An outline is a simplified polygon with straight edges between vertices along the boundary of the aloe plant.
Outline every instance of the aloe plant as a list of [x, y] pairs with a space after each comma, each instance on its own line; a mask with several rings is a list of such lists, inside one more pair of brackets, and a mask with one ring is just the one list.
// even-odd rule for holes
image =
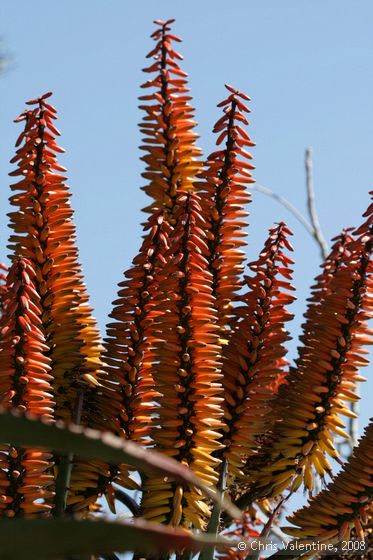
[[[0, 276], [0, 399], [1, 405], [0, 526], [2, 559], [93, 558], [113, 559], [127, 550], [149, 558], [186, 558], [199, 553], [201, 560], [217, 557], [244, 558], [249, 552], [251, 539], [266, 538], [276, 525], [276, 517], [293, 493], [305, 488], [311, 501], [288, 518], [295, 525], [284, 529], [296, 538], [331, 543], [370, 535], [373, 476], [372, 431], [370, 425], [351, 458], [335, 478], [333, 460], [341, 462], [335, 443], [337, 437], [348, 437], [341, 416], [354, 417], [350, 404], [357, 401], [356, 384], [364, 380], [359, 369], [368, 364], [366, 346], [373, 342], [369, 321], [372, 308], [372, 204], [357, 228], [348, 228], [336, 237], [311, 290], [298, 358], [291, 364], [287, 358], [288, 326], [294, 294], [291, 231], [284, 222], [271, 225], [262, 252], [249, 263], [249, 273], [244, 275], [247, 208], [254, 179], [250, 150], [254, 144], [247, 131], [249, 96], [226, 84], [226, 96], [218, 105], [223, 113], [214, 127], [217, 149], [205, 159], [198, 147], [186, 74], [174, 45], [180, 42], [168, 22], [156, 21], [148, 77], [141, 100], [145, 192], [150, 196], [142, 245], [129, 270], [124, 273], [102, 341], [91, 309], [79, 259], [65, 170], [58, 161], [56, 110], [50, 103], [50, 92], [30, 101], [17, 120], [24, 127], [16, 143], [10, 213], [9, 265]], [[120, 521], [118, 501], [126, 506], [132, 520]], [[103, 496], [116, 521], [104, 518]], [[327, 486], [314, 497], [316, 481]], [[137, 503], [129, 492], [139, 490]], [[298, 549], [286, 557], [302, 556]], [[246, 544], [238, 549], [237, 538]]]

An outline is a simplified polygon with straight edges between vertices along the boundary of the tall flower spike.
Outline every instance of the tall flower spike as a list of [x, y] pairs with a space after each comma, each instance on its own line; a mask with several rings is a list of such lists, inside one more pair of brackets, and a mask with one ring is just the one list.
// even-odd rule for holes
[[240, 288], [240, 277], [243, 271], [243, 262], [245, 254], [240, 248], [246, 244], [242, 238], [246, 235], [242, 228], [248, 224], [242, 219], [248, 215], [244, 207], [250, 200], [250, 196], [247, 190], [247, 185], [254, 182], [250, 171], [255, 168], [250, 162], [252, 156], [245, 148], [255, 145], [251, 140], [242, 126], [248, 124], [245, 113], [250, 112], [242, 100], [250, 100], [246, 95], [226, 85], [230, 95], [217, 106], [224, 107], [224, 115], [216, 123], [213, 131], [219, 135], [216, 142], [218, 146], [225, 140], [225, 147], [209, 155], [207, 162], [207, 169], [201, 173], [201, 177], [204, 181], [201, 185], [201, 189], [205, 191], [208, 207], [207, 211], [211, 218], [211, 233], [209, 241], [210, 260], [209, 264], [213, 279], [213, 290], [217, 303], [219, 323], [223, 331], [231, 320], [232, 312], [232, 304]]
[[53, 369], [53, 386], [56, 397], [56, 418], [71, 419], [78, 394], [86, 380], [92, 378], [100, 364], [100, 353], [99, 334], [87, 303], [88, 297], [82, 277], [75, 240], [75, 228], [72, 221], [73, 212], [69, 203], [70, 192], [62, 174], [65, 170], [57, 161], [56, 153], [64, 151], [56, 144], [55, 136], [59, 134], [53, 122], [56, 118], [56, 110], [47, 101], [50, 93], [27, 103], [32, 107], [20, 115], [16, 122], [25, 121], [25, 127], [15, 146], [20, 146], [11, 162], [17, 162], [17, 169], [9, 174], [21, 179], [10, 188], [17, 193], [10, 198], [10, 203], [18, 209], [10, 213], [11, 227], [15, 233], [10, 238], [11, 258], [24, 257], [30, 260], [36, 272], [36, 288], [41, 297], [42, 321]]
[[287, 364], [285, 342], [291, 338], [284, 325], [293, 317], [285, 307], [296, 298], [289, 291], [294, 289], [290, 283], [292, 272], [289, 266], [294, 261], [284, 254], [284, 248], [291, 251], [292, 247], [287, 238], [292, 233], [283, 222], [270, 229], [270, 233], [258, 260], [249, 265], [255, 276], [247, 278], [248, 292], [242, 297], [244, 305], [237, 309], [237, 315], [240, 319], [230, 338], [229, 344], [223, 348], [223, 382], [225, 399], [224, 412], [224, 457], [228, 460], [229, 472], [242, 477], [242, 469], [248, 456], [256, 453], [258, 438], [264, 434], [271, 423], [270, 403], [276, 394], [279, 385], [283, 380]]
[[[368, 364], [365, 345], [372, 343], [367, 321], [371, 317], [373, 284], [371, 254], [373, 243], [372, 228], [373, 204], [366, 214], [367, 220], [354, 234], [347, 246], [342, 245], [346, 234], [336, 242], [331, 254], [339, 246], [340, 261], [331, 267], [332, 278], [326, 279], [322, 276], [313, 294], [311, 305], [307, 313], [309, 330], [303, 337], [304, 344], [296, 368], [292, 368], [287, 379], [288, 383], [282, 386], [273, 405], [273, 416], [282, 420], [274, 425], [272, 441], [250, 466], [251, 482], [254, 496], [277, 495], [290, 486], [294, 492], [303, 482], [309, 491], [313, 490], [313, 470], [321, 477], [332, 471], [326, 456], [338, 457], [333, 442], [334, 434], [348, 438], [339, 415], [354, 416], [344, 401], [350, 402], [358, 399], [355, 390], [356, 382], [365, 380], [358, 373], [359, 368]], [[260, 460], [264, 467], [258, 472]]]
[[294, 536], [324, 542], [331, 542], [350, 541], [350, 531], [355, 529], [357, 538], [364, 540], [365, 536], [362, 525], [366, 523], [373, 499], [373, 424], [372, 419], [352, 456], [344, 466], [342, 470], [328, 487], [310, 500], [309, 504], [288, 517], [289, 521], [298, 527], [285, 527], [286, 532]]
[[[177, 220], [169, 251], [165, 256], [167, 262], [159, 272], [157, 279], [159, 288], [154, 295], [158, 314], [155, 319], [154, 335], [157, 339], [154, 349], [153, 373], [157, 389], [162, 395], [156, 400], [159, 404], [158, 428], [154, 432], [154, 439], [157, 449], [185, 464], [189, 465], [203, 481], [216, 484], [217, 476], [215, 468], [219, 461], [213, 458], [213, 453], [222, 445], [219, 443], [222, 411], [222, 394], [220, 366], [220, 346], [218, 342], [217, 319], [212, 292], [212, 277], [207, 265], [206, 223], [201, 214], [200, 199], [195, 193], [179, 196], [176, 215]], [[202, 528], [210, 513], [209, 508], [197, 490], [172, 483], [161, 478], [153, 478], [145, 481], [142, 505], [144, 517], [156, 521], [169, 523], [176, 527], [180, 524]]]
[[146, 170], [142, 175], [149, 183], [142, 189], [155, 200], [151, 205], [144, 210], [151, 212], [163, 209], [169, 219], [173, 221], [172, 214], [179, 190], [191, 190], [197, 174], [201, 168], [201, 164], [198, 160], [201, 152], [196, 146], [195, 142], [198, 135], [194, 132], [193, 109], [189, 104], [191, 98], [188, 93], [186, 74], [180, 67], [177, 61], [182, 59], [181, 55], [174, 50], [172, 43], [182, 41], [172, 34], [170, 25], [174, 20], [154, 22], [160, 27], [152, 34], [152, 38], [156, 41], [156, 45], [147, 56], [155, 61], [143, 71], [156, 75], [144, 84], [142, 88], [155, 88], [154, 92], [140, 97], [141, 101], [146, 103], [139, 106], [146, 113], [139, 128], [144, 136], [143, 144], [140, 148], [147, 153], [141, 159], [147, 164]]
[[115, 321], [107, 325], [107, 335], [105, 346], [105, 370], [108, 375], [107, 385], [113, 387], [119, 402], [119, 423], [123, 437], [145, 443], [149, 438], [155, 399], [154, 383], [149, 368], [143, 362], [144, 357], [151, 346], [151, 335], [149, 331], [154, 317], [152, 297], [156, 289], [155, 278], [163, 255], [169, 248], [168, 238], [171, 228], [162, 215], [158, 213], [150, 217], [145, 227], [146, 234], [140, 252], [134, 260], [132, 268], [125, 273], [125, 279], [119, 284], [118, 299], [113, 302], [114, 306], [111, 316]]
[[[152, 231], [146, 240], [134, 268], [130, 272], [131, 280], [125, 280], [112, 315], [117, 321], [108, 325], [108, 338], [106, 348], [106, 371], [109, 377], [107, 381], [102, 381], [103, 388], [92, 396], [94, 403], [89, 403], [91, 423], [94, 416], [101, 427], [112, 424], [112, 419], [117, 418], [116, 427], [122, 434], [133, 439], [141, 438], [143, 442], [148, 438], [153, 405], [152, 400], [155, 394], [151, 387], [153, 383], [151, 375], [149, 332], [145, 338], [144, 327], [150, 316], [143, 306], [149, 297], [148, 289], [152, 283], [152, 269], [160, 258], [159, 250], [165, 242], [166, 223], [156, 232]], [[148, 166], [143, 176], [150, 182], [144, 189], [155, 201], [147, 210], [156, 214], [161, 221], [162, 212], [167, 221], [174, 222], [172, 215], [178, 191], [192, 189], [194, 180], [201, 167], [197, 159], [201, 151], [194, 145], [198, 134], [194, 134], [193, 110], [189, 103], [186, 75], [179, 67], [177, 60], [183, 58], [172, 48], [172, 42], [181, 40], [170, 33], [172, 20], [154, 22], [160, 27], [151, 35], [157, 46], [147, 55], [154, 58], [152, 65], [144, 71], [156, 73], [155, 77], [144, 84], [144, 88], [155, 88], [154, 93], [140, 97], [145, 104], [140, 106], [146, 113], [140, 128], [145, 137], [141, 149], [147, 152], [143, 159]], [[75, 501], [76, 507], [87, 502], [82, 497], [82, 485], [79, 477], [80, 501]], [[102, 490], [107, 483], [107, 477], [100, 477]], [[125, 471], [123, 480], [128, 483], [128, 477]], [[156, 246], [152, 245], [156, 234]], [[79, 500], [75, 495], [70, 500]], [[88, 490], [92, 498], [93, 491]]]
[[[114, 301], [114, 306], [111, 316], [115, 321], [107, 325], [107, 337], [105, 341], [104, 368], [107, 378], [101, 381], [101, 387], [92, 394], [91, 400], [87, 400], [91, 427], [103, 430], [110, 430], [120, 436], [145, 444], [149, 443], [154, 420], [155, 398], [158, 394], [155, 390], [150, 364], [146, 360], [150, 359], [152, 340], [150, 329], [154, 316], [152, 297], [156, 288], [155, 277], [163, 254], [169, 249], [168, 237], [171, 227], [160, 213], [150, 217], [145, 227], [146, 234], [139, 253], [133, 262], [133, 266], [125, 274], [125, 279], [119, 284], [118, 299]], [[118, 469], [99, 462], [93, 463], [79, 460], [72, 473], [71, 490], [68, 502], [70, 509], [77, 511], [93, 503], [104, 493], [113, 512], [114, 510], [112, 482], [129, 487], [134, 484], [126, 466]]]
[[[0, 403], [2, 407], [15, 409], [23, 413], [27, 411], [49, 421], [53, 420], [54, 401], [51, 384], [52, 379], [50, 361], [44, 353], [48, 350], [42, 331], [40, 299], [35, 289], [35, 273], [29, 261], [22, 259], [15, 261], [8, 273], [4, 313], [0, 321]], [[48, 452], [21, 448], [0, 444], [0, 517], [26, 516], [47, 513], [52, 507], [54, 493], [47, 488], [53, 484], [53, 477], [50, 473], [52, 455]]]
[[352, 233], [355, 228], [347, 228], [339, 235], [332, 239], [333, 243], [330, 253], [322, 265], [322, 273], [315, 278], [316, 283], [311, 288], [311, 295], [308, 299], [309, 305], [304, 315], [306, 322], [302, 325], [303, 333], [300, 337], [300, 341], [304, 344], [299, 349], [299, 356], [296, 363], [301, 362], [303, 356], [307, 351], [309, 340], [314, 336], [313, 329], [318, 320], [320, 309], [320, 303], [328, 294], [328, 290], [335, 274], [343, 264], [350, 256], [350, 248], [353, 240]]

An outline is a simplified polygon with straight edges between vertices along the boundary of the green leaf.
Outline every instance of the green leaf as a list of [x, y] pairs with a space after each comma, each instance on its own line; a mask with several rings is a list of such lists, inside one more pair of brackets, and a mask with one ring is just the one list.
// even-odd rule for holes
[[216, 503], [223, 503], [223, 507], [234, 520], [240, 518], [241, 512], [228, 500], [222, 497], [220, 493], [213, 487], [208, 487], [191, 470], [174, 460], [158, 452], [146, 449], [130, 441], [124, 440], [108, 432], [102, 432], [75, 425], [67, 426], [59, 421], [53, 425], [41, 421], [30, 415], [22, 416], [13, 412], [10, 413], [0, 408], [0, 427], [1, 441], [24, 447], [32, 447], [49, 449], [62, 454], [71, 453], [80, 457], [89, 459], [96, 458], [113, 465], [126, 464], [150, 476], [165, 476], [177, 481], [200, 488], [202, 492]]
[[29, 520], [21, 519], [0, 519], [1, 560], [23, 559], [32, 560], [44, 560], [75, 555], [100, 554], [115, 552], [135, 551], [139, 553], [150, 554], [155, 557], [162, 552], [187, 550], [199, 551], [214, 546], [218, 542], [220, 547], [225, 546], [232, 546], [232, 542], [222, 538], [217, 541], [214, 537], [194, 534], [181, 529], [177, 529], [154, 523], [137, 520], [131, 524], [100, 521], [77, 520], [68, 518], [60, 519], [41, 519]]

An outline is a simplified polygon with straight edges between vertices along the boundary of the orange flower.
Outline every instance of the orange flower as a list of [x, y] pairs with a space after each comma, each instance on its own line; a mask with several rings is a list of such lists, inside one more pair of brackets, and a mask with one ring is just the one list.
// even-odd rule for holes
[[293, 250], [286, 236], [292, 234], [283, 222], [273, 227], [258, 260], [249, 265], [255, 276], [246, 278], [249, 291], [242, 297], [243, 305], [235, 310], [237, 321], [228, 345], [224, 347], [223, 360], [223, 382], [225, 398], [224, 413], [224, 456], [228, 461], [230, 473], [242, 477], [242, 469], [248, 457], [257, 453], [259, 437], [262, 439], [272, 422], [270, 403], [277, 393], [279, 385], [284, 381], [284, 372], [287, 365], [285, 344], [290, 338], [284, 324], [293, 317], [287, 310], [286, 306], [296, 298], [288, 292], [294, 289], [290, 283], [292, 272], [288, 266], [294, 262], [284, 253], [284, 248]]
[[200, 174], [202, 181], [198, 185], [204, 193], [203, 200], [206, 206], [204, 210], [211, 221], [211, 230], [208, 241], [210, 255], [209, 260], [209, 267], [213, 277], [213, 292], [216, 299], [219, 323], [223, 332], [227, 328], [232, 318], [232, 303], [235, 299], [241, 286], [240, 277], [243, 271], [243, 261], [246, 255], [240, 248], [246, 244], [243, 239], [246, 235], [243, 228], [247, 223], [242, 219], [248, 215], [244, 207], [250, 200], [250, 196], [247, 190], [247, 185], [254, 182], [250, 172], [254, 168], [250, 161], [253, 157], [245, 148], [254, 144], [239, 123], [248, 124], [245, 114], [250, 111], [242, 101], [250, 99], [244, 94], [235, 90], [230, 86], [225, 87], [232, 93], [217, 106], [224, 107], [224, 115], [215, 123], [214, 132], [219, 134], [216, 144], [220, 145], [225, 139], [225, 147], [210, 154], [207, 161], [207, 169]]
[[[155, 398], [159, 395], [155, 389], [152, 373], [152, 341], [151, 328], [155, 315], [153, 300], [154, 293], [157, 288], [155, 278], [159, 265], [163, 266], [161, 259], [163, 254], [169, 249], [168, 235], [172, 226], [158, 213], [150, 217], [145, 227], [146, 234], [140, 252], [134, 260], [133, 265], [125, 274], [125, 278], [119, 285], [118, 298], [113, 302], [114, 307], [111, 316], [115, 321], [107, 325], [107, 335], [103, 360], [106, 377], [102, 377], [99, 389], [86, 397], [86, 406], [89, 410], [90, 427], [105, 430], [109, 429], [118, 435], [139, 442], [144, 445], [151, 443], [151, 430], [154, 425]], [[71, 491], [68, 501], [69, 508], [75, 512], [96, 502], [98, 496], [105, 495], [111, 510], [115, 512], [113, 482], [132, 489], [137, 487], [126, 466], [113, 467], [101, 462], [91, 462], [77, 460], [72, 473]]]
[[[42, 312], [40, 300], [35, 288], [35, 273], [29, 261], [25, 259], [16, 259], [10, 269], [7, 278], [4, 312], [0, 321], [0, 403], [2, 407], [15, 409], [23, 413], [26, 411], [52, 422], [55, 403], [52, 388], [51, 361], [46, 355], [48, 348], [43, 335], [41, 318]], [[50, 470], [52, 466], [52, 456], [49, 452], [21, 448], [4, 444], [0, 446], [0, 515], [8, 517], [34, 515], [39, 513], [45, 515], [52, 507], [54, 493], [48, 488], [53, 484], [54, 480]]]
[[[321, 478], [332, 471], [326, 456], [338, 457], [333, 443], [334, 435], [348, 437], [340, 416], [355, 416], [344, 403], [358, 400], [355, 390], [356, 383], [365, 380], [359, 374], [359, 368], [368, 364], [365, 345], [373, 343], [367, 321], [371, 316], [371, 292], [373, 284], [371, 254], [373, 243], [372, 218], [373, 204], [365, 215], [367, 219], [358, 230], [351, 233], [345, 232], [337, 240], [324, 266], [324, 270], [313, 290], [310, 305], [306, 314], [307, 320], [304, 326], [303, 346], [295, 368], [291, 368], [288, 377], [272, 407], [273, 417], [279, 420], [274, 425], [271, 441], [250, 465], [252, 496], [268, 496], [277, 495], [287, 487], [294, 491], [304, 482], [306, 488], [312, 493], [315, 471]], [[264, 467], [257, 473], [260, 461]]]
[[199, 160], [200, 150], [196, 147], [195, 142], [198, 135], [194, 132], [193, 109], [189, 103], [190, 99], [185, 72], [181, 70], [177, 60], [182, 59], [181, 55], [173, 49], [172, 42], [181, 42], [179, 38], [170, 33], [170, 25], [174, 20], [154, 22], [160, 27], [151, 36], [157, 42], [153, 50], [146, 56], [154, 58], [154, 62], [143, 71], [156, 74], [141, 87], [146, 88], [155, 88], [154, 92], [140, 97], [140, 101], [147, 102], [139, 106], [146, 113], [140, 126], [144, 139], [141, 149], [147, 153], [141, 158], [146, 164], [146, 171], [141, 175], [149, 182], [144, 188], [146, 193], [154, 199], [153, 203], [144, 210], [151, 212], [164, 209], [166, 216], [172, 221], [172, 213], [179, 191], [193, 189], [193, 183], [202, 166]]
[[[185, 194], [178, 197], [175, 230], [170, 240], [170, 248], [166, 255], [166, 263], [156, 274], [157, 290], [154, 295], [156, 314], [153, 329], [154, 351], [153, 374], [160, 396], [155, 400], [159, 404], [157, 426], [153, 436], [157, 449], [189, 466], [207, 483], [217, 483], [216, 465], [220, 462], [212, 456], [221, 446], [219, 442], [222, 411], [222, 394], [220, 366], [220, 347], [218, 343], [217, 318], [212, 291], [212, 277], [207, 267], [208, 250], [205, 230], [206, 226], [199, 197], [195, 194]], [[197, 490], [184, 488], [162, 479], [154, 478], [145, 482], [142, 506], [144, 518], [169, 523], [176, 526], [181, 523], [202, 528], [211, 511]]]
[[11, 258], [23, 257], [29, 259], [35, 270], [36, 277], [35, 282], [36, 288], [41, 297], [42, 321], [53, 369], [53, 389], [56, 396], [55, 417], [69, 420], [73, 417], [77, 399], [79, 394], [100, 365], [100, 353], [99, 334], [92, 316], [78, 258], [78, 251], [75, 245], [75, 228], [72, 221], [73, 212], [69, 203], [70, 193], [63, 174], [65, 170], [57, 161], [56, 153], [64, 151], [57, 145], [55, 138], [59, 133], [55, 126], [56, 110], [47, 100], [51, 94], [49, 93], [27, 103], [34, 108], [24, 111], [15, 122], [25, 122], [25, 127], [15, 144], [19, 147], [12, 163], [17, 162], [17, 169], [9, 174], [20, 179], [10, 188], [17, 193], [10, 198], [10, 203], [18, 209], [9, 214], [14, 234], [10, 236]]
[[157, 288], [155, 278], [159, 266], [163, 266], [161, 256], [170, 249], [168, 237], [171, 229], [164, 217], [159, 213], [151, 216], [146, 226], [146, 234], [138, 256], [134, 260], [132, 268], [125, 273], [125, 279], [119, 284], [118, 299], [113, 302], [114, 306], [111, 316], [115, 321], [107, 325], [106, 352], [104, 356], [105, 370], [108, 375], [107, 385], [112, 388], [118, 401], [118, 423], [124, 437], [145, 443], [149, 437], [156, 393], [150, 369], [145, 359], [152, 346], [150, 328], [155, 317], [152, 298]]

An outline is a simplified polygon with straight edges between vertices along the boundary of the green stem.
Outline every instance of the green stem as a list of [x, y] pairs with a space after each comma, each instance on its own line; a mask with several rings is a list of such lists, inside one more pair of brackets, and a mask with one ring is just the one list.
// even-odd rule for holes
[[[68, 493], [70, 485], [74, 454], [69, 452], [68, 454], [61, 456], [58, 468], [58, 474], [56, 480], [56, 487], [55, 506], [53, 511], [54, 517], [60, 517], [64, 515], [66, 508]], [[80, 392], [77, 397], [77, 400], [75, 408], [73, 422], [78, 425], [80, 424], [82, 412], [84, 393]]]
[[[213, 508], [210, 520], [207, 529], [206, 533], [215, 535], [217, 538], [219, 530], [221, 513], [221, 504], [215, 504]], [[227, 478], [228, 472], [228, 463], [226, 457], [221, 464], [221, 471], [217, 488], [223, 495], [226, 489]], [[200, 554], [199, 560], [213, 560], [216, 548], [212, 547], [207, 549]]]

